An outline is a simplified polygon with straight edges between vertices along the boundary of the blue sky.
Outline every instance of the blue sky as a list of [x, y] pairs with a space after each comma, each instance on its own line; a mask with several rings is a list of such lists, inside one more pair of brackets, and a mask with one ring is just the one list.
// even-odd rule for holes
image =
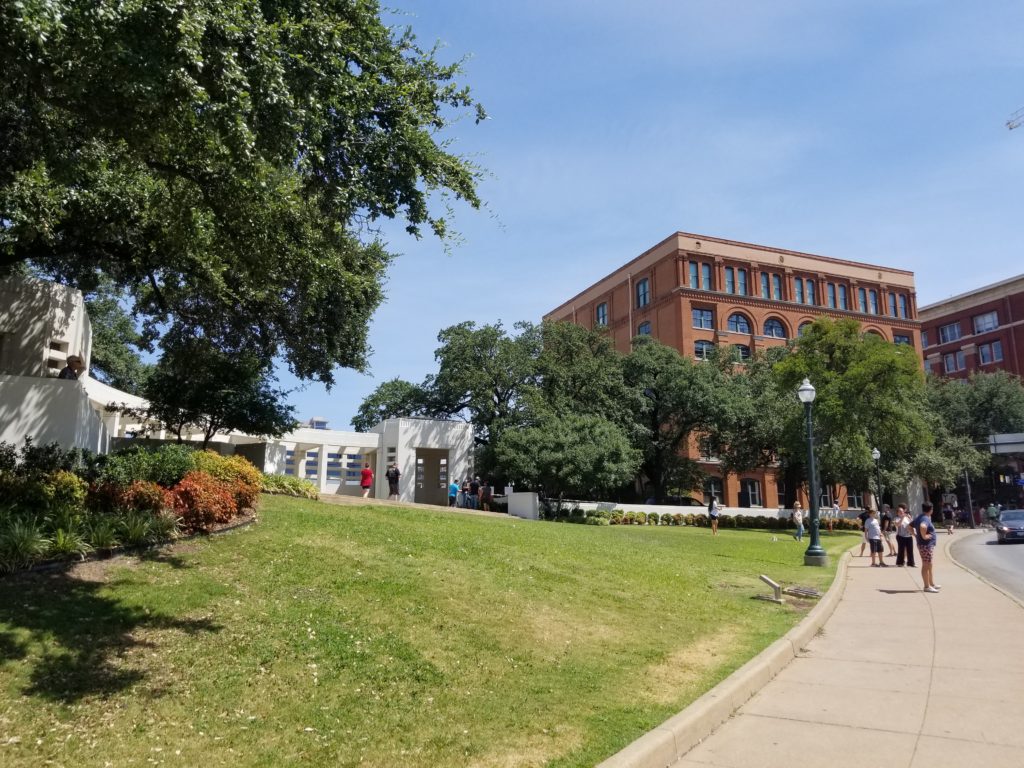
[[[929, 0], [618, 0], [517, 0], [395, 0], [405, 14], [393, 20], [413, 27], [423, 45], [441, 40], [445, 62], [468, 55], [463, 80], [488, 110], [489, 120], [477, 126], [467, 117], [448, 132], [455, 152], [471, 158], [489, 173], [479, 189], [487, 209], [456, 208], [455, 224], [464, 240], [449, 252], [435, 239], [412, 240], [398, 227], [386, 227], [389, 249], [399, 254], [387, 277], [387, 298], [370, 325], [371, 369], [367, 374], [339, 370], [333, 390], [310, 384], [291, 396], [299, 417], [326, 416], [334, 428], [347, 428], [359, 404], [379, 383], [396, 376], [416, 382], [437, 369], [433, 358], [438, 330], [458, 322], [531, 321], [678, 230], [914, 270], [919, 306], [1024, 272], [1024, 127], [1010, 132], [1005, 119], [1024, 104], [1024, 4], [1006, 0], [970, 3]], [[284, 373], [285, 388], [302, 386]]]

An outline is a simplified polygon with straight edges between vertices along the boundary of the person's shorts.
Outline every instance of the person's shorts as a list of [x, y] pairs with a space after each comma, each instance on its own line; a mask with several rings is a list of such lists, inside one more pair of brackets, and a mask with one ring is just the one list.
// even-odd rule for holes
[[389, 483], [389, 492], [394, 495], [399, 493], [399, 488], [397, 483]]
[[869, 539], [870, 551], [873, 553], [883, 553], [883, 544], [881, 539]]
[[928, 563], [932, 562], [935, 548], [933, 544], [927, 545], [923, 545], [919, 544], [919, 553], [922, 561]]

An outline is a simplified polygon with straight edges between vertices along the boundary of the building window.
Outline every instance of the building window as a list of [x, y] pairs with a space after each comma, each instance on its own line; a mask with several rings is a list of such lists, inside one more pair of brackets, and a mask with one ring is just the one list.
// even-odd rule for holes
[[961, 330], [959, 321], [939, 327], [939, 343], [943, 344], [961, 339]]
[[802, 337], [804, 334], [806, 329], [810, 327], [813, 324], [810, 322], [806, 322], [802, 324], [798, 327], [797, 337]]
[[833, 283], [827, 283], [827, 304], [829, 308], [836, 308], [836, 285]]
[[770, 278], [768, 273], [762, 272], [760, 275], [761, 297], [765, 299], [770, 299]]
[[869, 290], [870, 302], [870, 308], [871, 314], [879, 315], [879, 302], [878, 291], [874, 289]]
[[806, 303], [810, 305], [816, 304], [815, 289], [815, 282], [809, 279], [805, 281], [806, 291]]
[[906, 335], [894, 334], [893, 340], [895, 344], [899, 344], [912, 345], [912, 340], [910, 336]]
[[735, 282], [734, 269], [731, 267], [726, 267], [724, 271], [725, 281], [725, 292], [731, 294], [735, 293]]
[[751, 355], [751, 351], [749, 346], [740, 344], [737, 344], [732, 346], [736, 351], [740, 361], [746, 361], [750, 359]]
[[761, 507], [762, 505], [760, 485], [759, 481], [755, 479], [743, 479], [741, 482], [741, 490], [740, 507]]
[[932, 365], [932, 361], [929, 359], [925, 359], [923, 367], [926, 374], [931, 374], [933, 370]]
[[848, 310], [848, 300], [847, 287], [841, 284], [838, 286], [839, 304], [839, 308], [843, 310]]
[[744, 315], [739, 313], [735, 313], [728, 318], [728, 330], [731, 332], [748, 334], [752, 332], [748, 318]]
[[863, 509], [864, 507], [863, 491], [857, 491], [847, 488], [847, 509]]
[[925, 348], [929, 346], [929, 336], [927, 331], [922, 330], [921, 333], [922, 347]]
[[803, 280], [798, 277], [793, 280], [794, 288], [794, 300], [798, 303], [804, 303]]
[[704, 492], [704, 499], [705, 503], [710, 503], [711, 498], [716, 499], [719, 503], [723, 503], [723, 485], [721, 478], [710, 477], [705, 481]]
[[643, 278], [636, 283], [636, 307], [641, 308], [647, 306], [649, 303], [649, 281], [647, 278]]
[[786, 331], [781, 321], [775, 318], [766, 319], [764, 326], [764, 335], [775, 338], [786, 338]]
[[707, 360], [713, 354], [715, 347], [713, 342], [702, 340], [695, 341], [694, 350], [695, 358], [699, 360]]
[[602, 326], [607, 325], [607, 303], [602, 303], [597, 306], [595, 312], [595, 325]]
[[780, 275], [776, 274], [772, 275], [773, 297], [776, 300], [782, 300], [782, 280]]
[[897, 317], [897, 313], [896, 294], [890, 292], [888, 295], [888, 303], [889, 315], [893, 317]]
[[651, 324], [647, 321], [643, 321], [638, 327], [637, 331], [637, 335], [642, 336], [647, 336], [651, 335]]
[[998, 318], [995, 310], [981, 315], [975, 316], [973, 320], [974, 334], [980, 334], [998, 328]]
[[858, 288], [858, 303], [859, 311], [863, 313], [867, 313], [867, 294], [866, 289], [862, 288]]
[[710, 264], [705, 263], [701, 265], [701, 287], [705, 290], [713, 290], [712, 272]]
[[965, 356], [963, 351], [960, 350], [954, 353], [946, 353], [943, 357], [944, 370], [947, 374], [956, 372], [965, 369]]
[[699, 281], [699, 266], [697, 262], [691, 261], [689, 264], [689, 287], [692, 289], [698, 289], [700, 284]]
[[744, 296], [748, 294], [747, 277], [747, 270], [741, 268], [737, 270], [737, 290], [739, 294]]
[[899, 317], [905, 319], [909, 319], [909, 313], [907, 296], [903, 294], [899, 294], [898, 298], [899, 304]]
[[706, 309], [692, 309], [693, 328], [710, 329], [714, 329], [713, 318], [713, 314], [712, 310]]
[[978, 349], [979, 357], [981, 364], [988, 364], [1003, 361], [1003, 355], [1001, 341], [997, 340], [990, 343], [979, 345]]

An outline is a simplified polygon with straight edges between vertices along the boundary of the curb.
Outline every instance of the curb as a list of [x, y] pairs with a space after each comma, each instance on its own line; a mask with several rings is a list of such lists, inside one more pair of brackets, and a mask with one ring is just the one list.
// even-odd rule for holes
[[[1014, 595], [1008, 592], [1000, 586], [990, 581], [981, 574], [959, 561], [953, 554], [953, 545], [957, 542], [950, 542], [946, 547], [946, 555], [954, 565], [975, 577], [980, 581], [1008, 598], [1024, 609], [1024, 602]], [[970, 537], [979, 536], [987, 531], [981, 530], [971, 532]]]
[[848, 550], [841, 555], [832, 586], [821, 600], [798, 625], [680, 712], [599, 764], [596, 768], [666, 768], [674, 764], [711, 734], [739, 708], [798, 656], [831, 616], [845, 591], [847, 569], [852, 550]]

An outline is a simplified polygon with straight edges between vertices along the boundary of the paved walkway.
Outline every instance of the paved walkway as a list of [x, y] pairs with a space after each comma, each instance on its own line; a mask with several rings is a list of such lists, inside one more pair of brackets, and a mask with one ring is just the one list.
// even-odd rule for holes
[[[869, 568], [869, 557], [851, 558], [846, 589], [831, 618], [795, 659], [718, 729], [675, 764], [675, 768], [962, 768], [970, 766], [1020, 768], [1024, 763], [1024, 665], [1020, 651], [1024, 641], [1024, 607], [954, 563], [947, 552], [952, 537], [942, 535], [936, 555], [935, 574], [941, 594], [922, 593], [919, 568]], [[959, 532], [955, 536], [990, 534]]]

